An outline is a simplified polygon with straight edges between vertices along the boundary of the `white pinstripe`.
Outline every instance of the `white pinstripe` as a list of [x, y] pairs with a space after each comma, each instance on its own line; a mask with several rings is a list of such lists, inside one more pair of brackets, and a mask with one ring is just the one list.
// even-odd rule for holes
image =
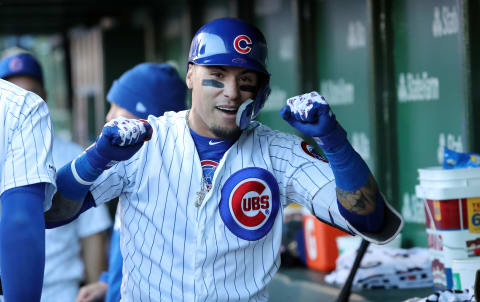
[[43, 100], [36, 95], [1, 79], [0, 81], [0, 131], [1, 135], [0, 142], [0, 194], [9, 189], [16, 187], [43, 182], [47, 183], [44, 205], [45, 210], [50, 207], [52, 197], [55, 192], [55, 170], [51, 154], [52, 138], [52, 128], [48, 108]]
[[[121, 222], [121, 246], [124, 259], [122, 293], [122, 301], [267, 301], [266, 286], [280, 266], [280, 248], [282, 233], [283, 207], [294, 201], [312, 210], [311, 201], [316, 194], [333, 182], [333, 174], [328, 164], [307, 155], [300, 147], [301, 138], [271, 130], [258, 123], [252, 124], [226, 153], [216, 169], [211, 189], [200, 206], [195, 206], [196, 194], [201, 188], [202, 170], [199, 158], [185, 122], [185, 111], [177, 113], [168, 113], [158, 118], [150, 116], [149, 121], [154, 129], [153, 136], [131, 160], [119, 163], [103, 173], [90, 189], [98, 205], [118, 196], [122, 205]], [[259, 167], [271, 172], [279, 185], [281, 206], [271, 230], [263, 237], [255, 241], [249, 241], [238, 237], [227, 228], [219, 213], [219, 203], [222, 187], [232, 174], [247, 167]], [[335, 199], [335, 192], [326, 189], [327, 199]], [[328, 217], [327, 209], [321, 215]]]

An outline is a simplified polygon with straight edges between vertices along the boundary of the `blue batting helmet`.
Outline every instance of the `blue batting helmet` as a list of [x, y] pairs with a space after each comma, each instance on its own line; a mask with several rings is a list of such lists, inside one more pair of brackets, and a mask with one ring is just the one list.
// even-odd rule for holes
[[188, 61], [190, 63], [201, 65], [213, 65], [236, 66], [254, 70], [263, 75], [259, 92], [248, 111], [249, 119], [256, 117], [263, 106], [270, 92], [269, 83], [270, 75], [266, 69], [267, 49], [266, 41], [260, 30], [254, 26], [242, 20], [233, 18], [222, 18], [210, 22], [201, 27], [197, 32], [194, 37], [191, 44]]
[[19, 52], [21, 53], [14, 54], [4, 58], [0, 62], [0, 78], [4, 79], [15, 76], [23, 75], [32, 77], [40, 82], [41, 85], [44, 86], [42, 69], [37, 59], [32, 55], [26, 52]]

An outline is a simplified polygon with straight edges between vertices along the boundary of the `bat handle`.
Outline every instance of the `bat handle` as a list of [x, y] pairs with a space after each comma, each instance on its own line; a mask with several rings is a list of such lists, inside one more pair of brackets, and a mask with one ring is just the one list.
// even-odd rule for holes
[[476, 271], [476, 274], [474, 284], [474, 296], [476, 301], [480, 301], [480, 269]]
[[348, 302], [351, 292], [351, 290], [354, 278], [362, 260], [365, 253], [369, 245], [368, 241], [364, 239], [362, 239], [360, 247], [359, 247], [353, 264], [351, 270], [345, 283], [336, 301], [337, 302]]

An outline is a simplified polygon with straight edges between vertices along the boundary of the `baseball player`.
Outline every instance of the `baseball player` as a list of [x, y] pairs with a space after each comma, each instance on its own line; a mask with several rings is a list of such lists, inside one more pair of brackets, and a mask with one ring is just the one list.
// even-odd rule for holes
[[52, 198], [55, 191], [55, 169], [53, 163], [51, 151], [52, 139], [52, 128], [48, 108], [42, 99], [38, 96], [6, 81], [0, 79], [0, 192], [1, 208], [0, 231], [0, 258], [1, 276], [4, 298], [6, 302], [23, 301], [40, 301], [44, 269], [45, 252], [44, 247], [45, 231], [43, 211], [50, 207]]
[[[87, 280], [92, 282], [98, 278], [106, 265], [106, 253], [105, 248], [107, 236], [105, 231], [111, 226], [111, 220], [106, 206], [100, 206], [81, 215], [78, 220], [56, 229], [46, 230], [45, 235], [45, 270], [41, 301], [55, 302], [74, 301], [79, 289], [79, 285], [85, 275]], [[44, 86], [42, 67], [34, 56], [20, 49], [11, 49], [9, 54], [0, 61], [0, 77], [25, 89], [33, 92], [40, 96], [46, 101], [47, 95]], [[82, 146], [54, 135], [52, 154], [55, 167], [60, 167], [72, 160], [83, 151]]]
[[[187, 109], [185, 103], [187, 88], [184, 82], [173, 67], [167, 64], [141, 63], [123, 74], [119, 79], [114, 82], [107, 95], [107, 100], [112, 104], [106, 118], [107, 122], [119, 117], [138, 119], [147, 119], [149, 114], [160, 117], [166, 111], [179, 111]], [[105, 302], [120, 302], [120, 288], [122, 277], [122, 258], [120, 250], [120, 208], [118, 206], [111, 240], [108, 272], [104, 273], [98, 282], [87, 285], [81, 288], [77, 297], [77, 302], [90, 302], [105, 298]]]
[[262, 33], [255, 27], [237, 19], [223, 18], [207, 23], [195, 35], [191, 44], [186, 82], [192, 93], [192, 106], [190, 110], [176, 113], [168, 112], [160, 117], [149, 116], [148, 122], [119, 119], [106, 124], [99, 139], [82, 155], [59, 171], [59, 194], [69, 200], [58, 208], [85, 208], [93, 204], [100, 204], [120, 195], [121, 211], [121, 244], [123, 263], [122, 301], [267, 301], [268, 296], [266, 287], [279, 267], [283, 209], [291, 202], [301, 203], [321, 220], [377, 243], [386, 243], [397, 235], [403, 224], [402, 218], [383, 198], [366, 164], [353, 149], [324, 98], [314, 92], [288, 99], [280, 115], [302, 133], [313, 137], [325, 151], [328, 162], [298, 137], [272, 130], [253, 119], [263, 106], [269, 93], [269, 74], [266, 68], [267, 46]]

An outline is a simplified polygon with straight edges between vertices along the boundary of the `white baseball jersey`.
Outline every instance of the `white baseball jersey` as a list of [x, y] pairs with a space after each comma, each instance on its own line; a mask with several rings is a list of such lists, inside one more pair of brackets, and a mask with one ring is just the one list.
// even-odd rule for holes
[[[120, 195], [121, 209], [121, 248], [124, 260], [123, 268], [122, 301], [268, 301], [266, 286], [280, 266], [280, 247], [282, 236], [283, 208], [292, 202], [300, 203], [321, 218], [344, 227], [346, 225], [337, 208], [334, 177], [328, 163], [320, 158], [298, 137], [272, 130], [257, 122], [252, 123], [222, 158], [215, 171], [211, 188], [207, 193], [204, 186], [201, 163], [185, 120], [186, 110], [178, 113], [170, 112], [161, 117], [150, 116], [148, 121], [153, 126], [153, 137], [130, 160], [119, 163], [103, 173], [91, 187], [91, 191], [98, 205]], [[311, 205], [316, 194], [323, 194], [322, 204]]]
[[11, 188], [38, 183], [46, 183], [44, 206], [46, 211], [50, 206], [52, 197], [56, 190], [55, 179], [55, 169], [53, 164], [51, 151], [52, 141], [52, 128], [48, 108], [44, 101], [38, 96], [4, 80], [0, 80], [0, 194]]
[[[90, 209], [80, 215], [79, 218], [66, 225], [56, 228], [46, 230], [45, 251], [45, 270], [41, 301], [52, 302], [75, 301], [79, 288], [80, 282], [84, 275], [84, 264], [81, 257], [81, 239], [95, 234], [108, 229], [111, 225], [111, 220], [105, 204], [98, 207]], [[53, 159], [56, 167], [59, 168], [66, 164], [83, 152], [83, 148], [79, 145], [58, 137], [54, 137], [53, 152]]]

